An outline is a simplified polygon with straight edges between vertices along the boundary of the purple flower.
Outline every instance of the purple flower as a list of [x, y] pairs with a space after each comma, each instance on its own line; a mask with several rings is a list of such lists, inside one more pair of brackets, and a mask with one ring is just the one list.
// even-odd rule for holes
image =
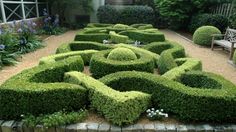
[[33, 27], [36, 27], [37, 25], [34, 21], [32, 24]]
[[23, 31], [20, 27], [17, 31], [18, 33], [22, 33]]
[[53, 19], [49, 16], [48, 19], [49, 20]]
[[4, 50], [6, 46], [2, 44], [0, 44], [0, 50]]

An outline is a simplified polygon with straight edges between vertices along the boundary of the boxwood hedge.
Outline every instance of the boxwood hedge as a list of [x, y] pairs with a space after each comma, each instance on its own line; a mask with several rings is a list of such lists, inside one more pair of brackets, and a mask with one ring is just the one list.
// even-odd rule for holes
[[108, 40], [110, 36], [108, 35], [110, 34], [104, 33], [84, 33], [83, 31], [79, 31], [76, 35], [74, 40], [77, 41], [90, 41], [99, 42], [103, 42], [103, 40]]
[[[162, 108], [169, 113], [173, 113], [179, 118], [183, 120], [190, 121], [225, 121], [229, 122], [230, 121], [235, 122], [236, 116], [236, 106], [236, 88], [234, 84], [226, 80], [221, 76], [210, 73], [204, 73], [200, 72], [202, 75], [207, 76], [216, 82], [221, 85], [212, 85], [215, 89], [204, 87], [208, 85], [203, 84], [202, 86], [193, 88], [174, 81], [172, 81], [156, 75], [142, 72], [128, 71], [123, 72], [119, 72], [108, 75], [100, 79], [99, 80], [108, 86], [116, 90], [121, 92], [130, 91], [139, 91], [150, 94], [152, 97], [152, 102], [153, 107]], [[198, 78], [195, 78], [191, 81], [191, 79], [185, 75], [189, 80], [184, 81], [189, 83]], [[194, 74], [200, 75], [198, 71], [197, 73], [191, 73], [191, 77]], [[137, 105], [134, 103], [129, 107], [134, 107]], [[185, 74], [190, 75], [190, 72]]]
[[30, 69], [25, 70], [19, 74], [11, 78], [4, 83], [0, 88], [0, 118], [8, 120], [13, 119], [19, 119], [21, 115], [25, 115], [29, 113], [35, 115], [43, 114], [47, 114], [55, 112], [62, 110], [67, 110], [69, 111], [74, 110], [78, 110], [84, 107], [87, 103], [87, 90], [80, 86], [66, 83], [63, 82], [64, 73], [70, 71], [83, 71], [83, 59], [79, 56], [74, 56], [63, 60], [57, 61], [57, 63], [41, 65]]
[[151, 32], [147, 32], [143, 30], [126, 30], [128, 31], [123, 31], [119, 33], [119, 34], [127, 36], [131, 39], [133, 40], [137, 40], [143, 42], [156, 42], [165, 41], [165, 37], [164, 34], [158, 31], [150, 33]]
[[91, 23], [87, 24], [87, 27], [93, 28], [96, 27], [108, 27], [113, 26], [113, 24], [109, 24], [99, 23]]
[[112, 47], [107, 45], [105, 45], [101, 43], [94, 42], [88, 41], [76, 41], [72, 42], [63, 44], [62, 45], [58, 47], [56, 52], [57, 54], [60, 53], [64, 53], [74, 51], [90, 50], [103, 50], [112, 49]]
[[118, 34], [113, 31], [110, 31], [109, 33], [111, 41], [115, 43], [126, 43], [128, 40], [129, 39], [128, 36]]
[[108, 51], [102, 51], [94, 54], [91, 59], [90, 64], [90, 72], [91, 72], [93, 77], [98, 78], [99, 78], [108, 74], [120, 71], [130, 71], [134, 70], [139, 71], [151, 72], [151, 74], [154, 70], [155, 66], [153, 59], [150, 55], [133, 50], [133, 51], [136, 55], [138, 59], [129, 61], [120, 61], [107, 59], [108, 54], [112, 51], [110, 50], [106, 50]]
[[160, 57], [158, 63], [159, 73], [162, 74], [163, 74], [168, 71], [178, 66], [175, 61], [176, 58], [180, 58], [185, 57], [185, 51], [183, 47], [177, 43], [168, 41], [164, 41], [166, 42], [154, 42], [147, 45], [143, 48], [153, 52], [157, 54], [160, 54]]
[[70, 73], [66, 73], [65, 78], [64, 80], [69, 83], [78, 84], [88, 89], [89, 91], [89, 98], [91, 105], [91, 107], [98, 111], [99, 113], [103, 114], [106, 119], [114, 124], [119, 125], [131, 124], [132, 123], [139, 118], [140, 114], [144, 112], [148, 107], [150, 102], [150, 95], [143, 93], [134, 91], [130, 92], [120, 92], [113, 89], [107, 86], [101, 82], [91, 77], [79, 72], [68, 72]]
[[83, 60], [84, 64], [85, 65], [89, 65], [90, 60], [93, 54], [99, 52], [96, 50], [84, 50], [82, 51], [75, 51], [64, 53], [52, 55], [45, 57], [41, 58], [39, 63], [40, 65], [43, 64], [51, 64], [56, 62], [67, 58], [67, 57], [74, 56], [81, 56]]

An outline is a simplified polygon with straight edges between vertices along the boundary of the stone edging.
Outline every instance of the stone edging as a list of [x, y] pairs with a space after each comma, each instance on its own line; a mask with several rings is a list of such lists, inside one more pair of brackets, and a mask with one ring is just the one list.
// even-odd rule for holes
[[94, 122], [86, 123], [79, 123], [66, 126], [62, 126], [54, 128], [44, 128], [43, 126], [39, 125], [38, 125], [34, 128], [28, 128], [24, 126], [22, 122], [8, 121], [1, 121], [0, 119], [0, 132], [52, 132], [236, 132], [236, 125], [211, 125], [207, 124], [191, 125], [192, 124], [185, 125], [167, 124], [159, 123], [139, 124], [129, 125], [131, 126], [120, 127], [112, 125], [105, 123], [92, 123]]

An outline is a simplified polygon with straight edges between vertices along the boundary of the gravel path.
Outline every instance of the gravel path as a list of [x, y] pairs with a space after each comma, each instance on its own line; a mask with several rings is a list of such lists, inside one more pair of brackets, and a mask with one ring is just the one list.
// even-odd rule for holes
[[36, 50], [38, 51], [33, 52], [23, 55], [21, 60], [17, 65], [13, 66], [4, 67], [1, 71], [0, 69], [0, 84], [1, 84], [6, 80], [12, 76], [16, 74], [21, 72], [22, 70], [30, 68], [38, 65], [39, 61], [39, 59], [45, 56], [52, 55], [50, 54], [55, 54], [57, 47], [63, 43], [69, 42], [73, 40], [75, 35], [76, 31], [70, 31], [58, 36], [52, 36], [48, 39], [45, 42], [46, 47]]
[[[186, 51], [189, 56], [200, 59], [203, 63], [203, 70], [206, 71], [215, 73], [219, 74], [223, 76], [231, 81], [236, 84], [236, 68], [227, 63], [228, 57], [228, 53], [224, 51], [221, 50], [212, 52], [209, 48], [201, 47], [198, 46], [193, 44], [193, 43], [186, 40], [179, 36], [174, 32], [169, 30], [161, 30], [165, 35], [168, 40], [175, 41], [179, 43], [183, 46], [184, 46]], [[55, 53], [57, 47], [63, 43], [69, 42], [73, 40], [75, 35], [76, 31], [70, 31], [62, 35], [49, 37], [49, 39], [45, 41], [46, 47], [25, 55], [23, 55], [21, 62], [15, 66], [5, 67], [0, 71], [0, 84], [1, 84], [6, 80], [12, 76], [22, 71], [22, 70], [30, 68], [38, 65], [38, 62], [41, 57], [47, 56]]]
[[202, 47], [199, 46], [192, 43], [193, 42], [188, 41], [175, 33], [175, 32], [168, 30], [161, 30], [165, 35], [166, 39], [173, 41], [175, 41], [182, 45], [185, 48], [186, 52], [190, 57], [197, 58], [201, 60], [203, 64], [203, 70], [209, 72], [211, 72], [219, 74], [223, 76], [227, 79], [231, 81], [235, 84], [236, 84], [236, 68], [231, 65], [228, 63], [229, 53], [225, 51], [221, 50], [217, 50], [211, 51], [211, 49], [210, 48]]

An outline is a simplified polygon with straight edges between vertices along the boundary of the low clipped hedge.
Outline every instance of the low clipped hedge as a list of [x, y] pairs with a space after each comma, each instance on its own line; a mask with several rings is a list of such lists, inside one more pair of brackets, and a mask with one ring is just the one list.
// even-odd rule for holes
[[113, 26], [113, 24], [109, 24], [101, 23], [91, 23], [87, 24], [87, 27], [93, 28], [98, 27], [108, 27]]
[[153, 28], [153, 25], [151, 24], [131, 24], [133, 25], [129, 25], [134, 28], [140, 29], [140, 30]]
[[197, 70], [201, 71], [202, 69], [202, 64], [200, 60], [192, 58], [179, 58], [175, 60], [175, 61], [178, 66], [179, 67], [176, 67], [168, 71], [161, 76], [164, 77], [165, 77], [171, 80], [179, 80], [182, 75], [189, 71]]
[[109, 33], [111, 41], [117, 43], [126, 43], [128, 40], [129, 39], [128, 36], [122, 35], [120, 35], [113, 31], [109, 31], [111, 32]]
[[144, 49], [130, 45], [124, 44], [118, 44], [113, 47], [121, 47], [126, 48], [137, 51], [138, 52], [146, 54], [152, 57], [153, 59], [153, 61], [155, 65], [155, 67], [158, 67], [158, 62], [160, 57], [161, 56], [157, 54]]
[[[175, 114], [179, 118], [186, 121], [217, 121], [221, 122], [225, 121], [229, 122], [230, 121], [235, 122], [236, 116], [236, 106], [236, 88], [234, 84], [226, 80], [222, 77], [211, 73], [207, 73], [197, 72], [207, 76], [216, 81], [222, 86], [214, 89], [210, 88], [194, 87], [196, 88], [189, 87], [177, 82], [166, 79], [159, 76], [147, 73], [131, 71], [127, 72], [119, 72], [108, 75], [100, 79], [99, 80], [108, 86], [116, 90], [121, 92], [130, 91], [140, 91], [151, 95], [152, 101], [152, 106], [158, 108], [163, 108], [166, 112]], [[133, 103], [130, 107], [136, 107], [137, 104]]]
[[147, 45], [143, 47], [143, 48], [148, 50], [157, 54], [160, 54], [160, 57], [158, 61], [158, 65], [159, 73], [162, 74], [163, 74], [168, 71], [178, 66], [176, 62], [175, 61], [176, 58], [181, 58], [185, 57], [185, 51], [183, 47], [177, 43], [173, 42], [166, 41], [164, 42], [154, 42]]
[[140, 113], [142, 113], [149, 107], [150, 101], [150, 95], [143, 93], [134, 91], [130, 92], [120, 92], [113, 89], [107, 86], [101, 82], [91, 77], [79, 72], [70, 72], [65, 74], [65, 81], [69, 83], [78, 84], [84, 87], [89, 90], [89, 98], [91, 105], [91, 107], [95, 109], [98, 113], [100, 113], [109, 121], [116, 125], [122, 126], [123, 125], [134, 123], [134, 121], [138, 119], [140, 115]]
[[105, 33], [94, 33], [86, 34], [80, 31], [76, 34], [74, 41], [90, 41], [99, 42], [103, 42], [103, 40], [108, 40], [110, 38], [109, 34]]
[[90, 64], [90, 72], [91, 72], [93, 77], [98, 78], [99, 78], [108, 74], [120, 71], [130, 71], [134, 70], [139, 71], [151, 72], [151, 74], [154, 70], [155, 65], [153, 59], [150, 55], [133, 50], [133, 51], [136, 55], [138, 59], [133, 60], [129, 61], [120, 61], [107, 59], [108, 54], [112, 51], [110, 50], [106, 50], [108, 51], [102, 51], [94, 54], [91, 59]]
[[137, 58], [136, 54], [130, 49], [126, 48], [122, 48], [122, 47], [120, 48], [116, 48], [109, 53], [107, 57], [107, 59], [121, 61], [127, 61], [136, 60]]
[[60, 53], [64, 53], [74, 51], [90, 50], [100, 50], [98, 51], [103, 50], [112, 49], [112, 47], [107, 45], [102, 44], [102, 43], [87, 41], [74, 41], [74, 42], [62, 44], [62, 45], [58, 47], [56, 52], [57, 54]]
[[123, 35], [130, 37], [129, 38], [133, 40], [138, 40], [138, 41], [150, 43], [151, 42], [156, 42], [165, 41], [165, 37], [164, 34], [158, 31], [150, 33], [150, 32], [141, 31], [137, 30], [130, 30], [126, 31], [123, 31], [118, 34]]
[[55, 62], [68, 58], [66, 57], [75, 56], [81, 56], [83, 60], [84, 64], [85, 65], [89, 65], [90, 60], [93, 54], [99, 52], [96, 50], [85, 50], [83, 51], [74, 51], [65, 53], [57, 54], [41, 58], [39, 63], [40, 65], [45, 64], [50, 64], [57, 63]]
[[62, 110], [66, 110], [70, 111], [74, 110], [78, 110], [84, 107], [87, 103], [87, 90], [80, 86], [61, 82], [63, 81], [64, 73], [70, 71], [83, 71], [83, 59], [79, 56], [74, 56], [63, 60], [57, 61], [57, 63], [41, 65], [24, 71], [6, 81], [0, 88], [0, 118], [8, 120], [13, 119], [19, 119], [23, 115], [31, 114], [36, 116], [40, 114], [47, 114], [55, 112]]
[[199, 28], [194, 32], [193, 37], [193, 39], [194, 43], [199, 45], [206, 46], [211, 46], [212, 39], [212, 35], [215, 34], [221, 34], [221, 31], [217, 28], [213, 26], [203, 26]]

